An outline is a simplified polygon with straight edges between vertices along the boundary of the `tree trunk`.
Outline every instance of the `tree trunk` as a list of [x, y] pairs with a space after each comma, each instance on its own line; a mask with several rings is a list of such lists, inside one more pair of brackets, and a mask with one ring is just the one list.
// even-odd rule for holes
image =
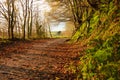
[[26, 0], [26, 7], [24, 19], [23, 30], [23, 38], [25, 41], [25, 37], [26, 31], [25, 29], [26, 25], [26, 21], [28, 8], [28, 1]]

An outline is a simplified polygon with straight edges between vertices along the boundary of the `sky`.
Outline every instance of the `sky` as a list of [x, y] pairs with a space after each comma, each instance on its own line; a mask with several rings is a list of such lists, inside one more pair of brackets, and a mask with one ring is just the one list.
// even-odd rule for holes
[[[48, 2], [45, 1], [47, 0], [34, 0], [35, 2], [34, 3], [37, 8], [38, 5], [39, 7], [38, 6], [39, 9], [42, 13], [43, 14], [39, 14], [43, 16], [43, 20], [45, 18], [44, 14], [46, 13], [44, 12], [50, 12], [51, 10], [51, 8]], [[60, 22], [59, 24], [55, 26], [55, 25], [53, 26], [52, 24], [51, 27], [51, 31], [65, 31], [65, 22]], [[0, 0], [0, 2], [6, 1], [4, 0]], [[20, 9], [19, 8], [19, 10], [20, 10]], [[46, 17], [47, 17], [47, 16], [46, 15]]]
[[39, 6], [39, 10], [43, 11], [44, 12], [49, 12], [51, 9], [50, 4], [49, 6], [48, 2], [45, 1], [47, 0], [38, 0], [35, 2], [34, 3]]
[[51, 25], [51, 31], [65, 31], [65, 29], [66, 23], [64, 22], [60, 22], [59, 24], [55, 26], [56, 25]]
[[[40, 10], [44, 13], [45, 12], [50, 12], [51, 10], [51, 8], [49, 4], [47, 4], [49, 3], [45, 1], [47, 0], [37, 0], [37, 5], [39, 5], [39, 10]], [[65, 31], [65, 22], [61, 22], [57, 25], [50, 25], [51, 29], [51, 31]], [[45, 14], [43, 14], [43, 15], [44, 15]], [[47, 17], [47, 16], [46, 15], [46, 17]], [[45, 18], [45, 17], [44, 16], [44, 18]]]

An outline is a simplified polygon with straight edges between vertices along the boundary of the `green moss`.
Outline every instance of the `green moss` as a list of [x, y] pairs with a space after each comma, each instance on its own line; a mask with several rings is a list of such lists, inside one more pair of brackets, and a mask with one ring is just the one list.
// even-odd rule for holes
[[[79, 41], [79, 40], [85, 45], [90, 46], [90, 48], [86, 50], [86, 54], [81, 57], [80, 58], [80, 63], [77, 67], [77, 70], [75, 71], [79, 70], [80, 71], [76, 72], [77, 76], [78, 80], [80, 79], [87, 80], [120, 80], [120, 67], [119, 69], [120, 65], [120, 11], [118, 7], [118, 4], [120, 5], [119, 3], [115, 3], [117, 1], [113, 0], [109, 0], [105, 1], [106, 0], [99, 0], [103, 3], [99, 3], [98, 6], [99, 7], [98, 10], [93, 10], [92, 14], [89, 13], [87, 16], [89, 19], [90, 20], [87, 20], [83, 23], [81, 25], [79, 29], [80, 30], [77, 30], [75, 35], [73, 36], [72, 40], [75, 41]], [[88, 19], [85, 17], [86, 13], [84, 13], [83, 17], [85, 18], [82, 20]], [[88, 26], [87, 27], [87, 22], [90, 22], [90, 25]], [[94, 0], [90, 0], [91, 2]], [[87, 32], [86, 34], [86, 30], [88, 30]], [[89, 7], [88, 10], [89, 12]], [[79, 54], [81, 54], [80, 52]]]

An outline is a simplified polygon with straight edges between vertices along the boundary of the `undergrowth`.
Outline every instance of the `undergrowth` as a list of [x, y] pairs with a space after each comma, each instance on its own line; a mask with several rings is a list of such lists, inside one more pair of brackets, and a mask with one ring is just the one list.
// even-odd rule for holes
[[[75, 35], [73, 36], [72, 41], [81, 41], [82, 44], [88, 46], [88, 49], [86, 49], [85, 53], [82, 57], [81, 55], [80, 58], [78, 65], [77, 63], [77, 67], [74, 63], [72, 64], [70, 64], [68, 70], [76, 75], [76, 79], [79, 80], [120, 80], [120, 10], [116, 0], [109, 0], [107, 1], [100, 0], [101, 2], [103, 1], [103, 3], [99, 4], [99, 9], [95, 11], [91, 11], [92, 14], [89, 14], [90, 18], [89, 21], [85, 20], [87, 21], [83, 23], [77, 31]], [[89, 23], [89, 26], [85, 26], [88, 25], [86, 22], [90, 22]], [[81, 52], [78, 53], [81, 54]], [[89, 9], [88, 10], [89, 12]]]
[[[81, 58], [80, 56], [80, 60], [78, 64], [77, 65], [77, 66], [73, 63], [70, 64], [68, 68], [68, 72], [69, 70], [70, 72], [75, 74], [76, 75], [76, 79], [79, 80], [120, 80], [120, 36], [119, 34], [115, 34], [115, 35], [108, 38], [104, 41], [105, 40], [96, 39], [92, 41], [89, 44], [88, 42], [88, 46], [90, 45], [91, 47], [86, 50], [84, 55]], [[80, 52], [79, 54], [81, 54]]]

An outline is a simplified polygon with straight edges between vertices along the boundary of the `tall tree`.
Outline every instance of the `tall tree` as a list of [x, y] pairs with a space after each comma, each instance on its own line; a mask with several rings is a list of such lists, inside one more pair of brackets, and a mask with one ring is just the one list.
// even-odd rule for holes
[[33, 22], [33, 0], [29, 1], [31, 2], [28, 1], [28, 5], [29, 3], [28, 8], [28, 13], [27, 22], [28, 30], [27, 28], [28, 32], [27, 30], [28, 36], [29, 39], [32, 34], [32, 30]]
[[1, 6], [0, 5], [1, 10], [0, 11], [8, 23], [8, 35], [9, 39], [14, 39], [14, 34], [13, 30], [14, 32], [14, 27], [16, 23], [16, 10], [17, 12], [15, 4], [15, 0], [6, 0], [4, 5], [2, 2], [0, 2]]
[[23, 17], [20, 19], [24, 18], [23, 19], [22, 32], [23, 32], [22, 35], [22, 39], [25, 39], [26, 37], [26, 32], [27, 20], [28, 13], [28, 9], [29, 3], [28, 5], [29, 1], [30, 0], [27, 0], [23, 1], [25, 0], [20, 0], [20, 2], [21, 4]]

